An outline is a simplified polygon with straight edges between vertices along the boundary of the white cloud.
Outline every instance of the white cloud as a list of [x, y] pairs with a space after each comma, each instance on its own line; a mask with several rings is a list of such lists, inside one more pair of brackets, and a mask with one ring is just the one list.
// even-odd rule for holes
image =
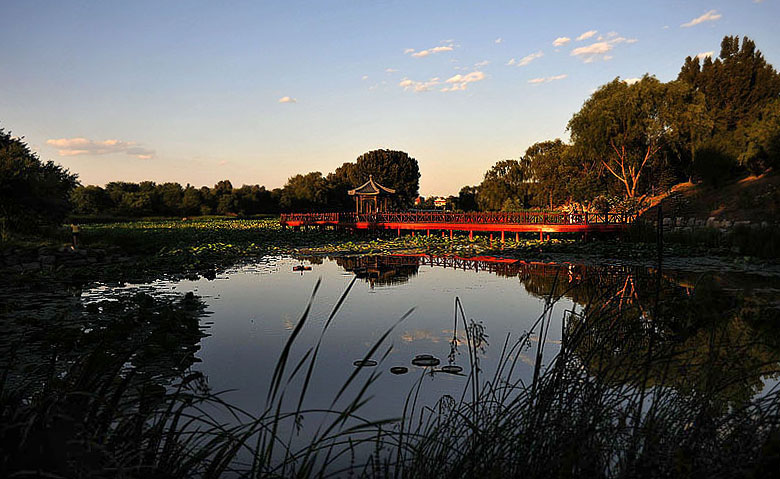
[[642, 80], [641, 79], [640, 77], [634, 77], [632, 78], [626, 78], [622, 80], [625, 83], [629, 85], [632, 85]]
[[511, 66], [516, 64], [516, 60], [513, 58], [512, 58], [504, 65], [509, 66]]
[[296, 99], [289, 96], [284, 96], [280, 98], [279, 97], [278, 103], [296, 103], [297, 101]]
[[696, 58], [700, 59], [698, 60], [703, 60], [708, 57], [713, 57], [714, 53], [714, 51], [709, 51], [707, 52], [702, 52], [696, 55]]
[[561, 80], [567, 77], [567, 74], [562, 74], [554, 76], [535, 78], [527, 81], [529, 82], [527, 83], [533, 84], [537, 84], [548, 83], [554, 81]]
[[500, 45], [503, 41], [504, 40], [500, 37], [498, 38], [493, 42]]
[[407, 78], [403, 78], [398, 85], [402, 87], [406, 91], [411, 90], [415, 92], [421, 92], [430, 91], [434, 87], [441, 84], [440, 78], [436, 77], [424, 82], [420, 81], [415, 81]]
[[590, 30], [583, 33], [576, 38], [576, 41], [582, 41], [590, 38], [594, 36], [598, 33], [597, 30]]
[[586, 46], [580, 47], [573, 49], [570, 55], [581, 57], [585, 63], [590, 63], [600, 59], [606, 61], [611, 59], [614, 57], [608, 53], [613, 50], [615, 45], [623, 43], [632, 44], [638, 41], [635, 39], [629, 39], [622, 37], [611, 35], [607, 35], [614, 37], [608, 40], [599, 41]]
[[526, 66], [536, 59], [540, 58], [544, 55], [542, 51], [538, 51], [538, 52], [533, 53], [526, 56], [517, 61], [516, 64], [519, 67]]
[[723, 16], [715, 10], [711, 10], [696, 18], [695, 18], [688, 22], [682, 24], [681, 27], [691, 27], [700, 24], [704, 22], [713, 21], [720, 19]]
[[101, 141], [90, 140], [82, 137], [49, 139], [46, 143], [57, 148], [59, 156], [100, 155], [123, 153], [141, 159], [149, 159], [155, 156], [155, 151], [137, 146], [136, 142], [128, 142], [112, 139]]
[[487, 60], [484, 60], [480, 62], [477, 62], [474, 66], [477, 68], [485, 66], [491, 63]]
[[461, 91], [466, 90], [469, 83], [473, 83], [481, 81], [487, 77], [482, 71], [474, 71], [464, 75], [458, 74], [446, 80], [446, 83], [450, 85], [449, 87], [445, 87], [441, 89], [442, 92]]
[[386, 68], [385, 71], [387, 73], [394, 73], [398, 71], [397, 69], [391, 68]]
[[451, 51], [454, 49], [454, 45], [449, 42], [445, 42], [450, 44], [438, 46], [420, 51], [416, 51], [412, 48], [408, 48], [404, 50], [404, 54], [411, 54], [411, 56], [418, 58], [426, 57], [430, 55], [438, 53]]
[[558, 46], [563, 46], [567, 44], [571, 41], [571, 38], [567, 37], [558, 37], [552, 42], [553, 46], [560, 47]]

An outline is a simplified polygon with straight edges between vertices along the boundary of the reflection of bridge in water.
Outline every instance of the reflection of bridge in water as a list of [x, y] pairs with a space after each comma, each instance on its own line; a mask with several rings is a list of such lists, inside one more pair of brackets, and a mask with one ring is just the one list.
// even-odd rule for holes
[[468, 257], [450, 256], [433, 256], [422, 254], [398, 254], [394, 255], [354, 257], [338, 257], [334, 258], [338, 264], [346, 270], [355, 273], [359, 278], [364, 279], [373, 286], [399, 284], [407, 282], [418, 273], [419, 267], [423, 266], [490, 273], [505, 277], [518, 277], [526, 284], [535, 278], [551, 280], [556, 277], [559, 284], [579, 283], [589, 278], [601, 284], [613, 284], [622, 287], [628, 278], [633, 278], [636, 272], [634, 267], [613, 264], [589, 265], [570, 263], [530, 262], [516, 259], [485, 256]]

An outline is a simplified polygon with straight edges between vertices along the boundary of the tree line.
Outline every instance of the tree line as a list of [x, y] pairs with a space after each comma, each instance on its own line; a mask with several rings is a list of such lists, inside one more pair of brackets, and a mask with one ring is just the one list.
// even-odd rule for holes
[[389, 150], [374, 150], [359, 156], [355, 162], [347, 162], [325, 177], [320, 171], [292, 176], [282, 188], [268, 189], [260, 185], [246, 185], [236, 188], [226, 179], [211, 187], [204, 186], [199, 188], [172, 182], [158, 184], [149, 180], [139, 183], [121, 182], [110, 182], [103, 187], [92, 185], [75, 187], [71, 195], [74, 212], [81, 215], [107, 215], [137, 217], [146, 216], [241, 215], [271, 214], [288, 211], [333, 211], [353, 208], [353, 199], [348, 196], [348, 190], [368, 180], [371, 175], [380, 184], [392, 185], [397, 192], [393, 200], [396, 208], [405, 208], [418, 195], [420, 174], [417, 161], [404, 152]]
[[[447, 202], [458, 210], [512, 211], [530, 208], [576, 207], [594, 209], [636, 208], [646, 196], [661, 193], [680, 181], [700, 181], [716, 185], [748, 173], [759, 174], [780, 166], [780, 75], [764, 58], [751, 39], [726, 36], [718, 58], [686, 57], [676, 80], [664, 83], [649, 74], [631, 84], [618, 78], [598, 88], [568, 122], [569, 142], [556, 139], [539, 142], [529, 147], [520, 158], [500, 161], [486, 172], [480, 185], [465, 186]], [[4, 239], [13, 231], [33, 230], [43, 226], [60, 224], [69, 214], [109, 216], [249, 215], [290, 211], [325, 211], [352, 210], [353, 201], [346, 192], [373, 177], [377, 182], [397, 190], [392, 206], [397, 209], [410, 208], [418, 196], [420, 174], [417, 161], [402, 151], [372, 150], [326, 174], [314, 172], [292, 176], [283, 187], [269, 190], [259, 185], [246, 185], [236, 188], [227, 179], [209, 187], [150, 182], [112, 182], [102, 186], [80, 185], [76, 175], [51, 161], [43, 162], [23, 141], [0, 128], [0, 233]]]
[[458, 197], [461, 209], [509, 211], [528, 208], [556, 208], [566, 205], [583, 205], [594, 209], [636, 208], [646, 196], [661, 193], [679, 182], [696, 181], [717, 185], [747, 173], [760, 174], [780, 166], [780, 75], [765, 59], [751, 39], [725, 36], [718, 59], [687, 57], [676, 80], [664, 83], [649, 74], [632, 84], [618, 78], [598, 88], [568, 122], [569, 143], [556, 139], [535, 143], [518, 159], [500, 161], [486, 172], [480, 185], [462, 187]]

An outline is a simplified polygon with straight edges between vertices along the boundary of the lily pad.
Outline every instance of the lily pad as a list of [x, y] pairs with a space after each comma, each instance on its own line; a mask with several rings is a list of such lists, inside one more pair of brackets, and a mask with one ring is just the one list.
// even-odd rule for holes
[[399, 375], [404, 374], [408, 372], [408, 368], [403, 366], [398, 366], [394, 367], [390, 367], [390, 372], [393, 374]]
[[353, 362], [353, 365], [357, 367], [372, 367], [378, 365], [377, 361], [369, 359], [364, 359], [366, 360], [360, 359], [362, 360], [357, 360]]
[[411, 361], [413, 365], [417, 366], [426, 367], [432, 367], [436, 366], [440, 364], [440, 360], [432, 355], [426, 354], [418, 355]]
[[440, 368], [440, 371], [446, 373], [452, 374], [456, 374], [460, 373], [464, 370], [461, 366], [455, 365], [445, 365]]

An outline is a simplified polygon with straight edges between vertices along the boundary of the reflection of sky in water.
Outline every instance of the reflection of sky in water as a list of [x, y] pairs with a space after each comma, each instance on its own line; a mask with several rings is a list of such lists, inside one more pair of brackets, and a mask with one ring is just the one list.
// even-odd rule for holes
[[[360, 373], [366, 377], [369, 371], [379, 369], [383, 372], [371, 390], [374, 397], [364, 414], [383, 416], [400, 415], [406, 396], [418, 379], [422, 369], [411, 365], [411, 361], [417, 354], [432, 354], [446, 364], [453, 335], [454, 299], [460, 297], [467, 317], [483, 323], [490, 344], [481, 358], [481, 368], [491, 375], [507, 335], [515, 339], [530, 328], [544, 309], [544, 301], [527, 294], [517, 277], [502, 277], [489, 273], [421, 266], [417, 274], [407, 282], [371, 288], [366, 280], [357, 282], [327, 332], [317, 361], [316, 374], [309, 387], [307, 406], [314, 407], [327, 405], [354, 369], [352, 362], [363, 357], [380, 336], [412, 307], [415, 312], [393, 330], [386, 344], [373, 357], [378, 360], [388, 347], [393, 346], [384, 363]], [[180, 292], [193, 291], [204, 298], [212, 314], [205, 320], [213, 321], [198, 356], [204, 361], [198, 366], [207, 376], [213, 391], [237, 389], [226, 396], [233, 404], [251, 411], [263, 406], [271, 374], [285, 341], [305, 308], [318, 278], [322, 278], [322, 284], [315, 298], [310, 316], [293, 351], [292, 364], [316, 342], [328, 315], [353, 277], [333, 261], [325, 260], [302, 275], [291, 268], [300, 262], [290, 259], [276, 259], [265, 264], [239, 268], [213, 280], [184, 281], [166, 286]], [[444, 393], [460, 398], [466, 378], [443, 374], [425, 379], [420, 398], [423, 403], [432, 404]], [[560, 339], [560, 315], [572, 303], [564, 298], [555, 308], [546, 357], [550, 357], [559, 349], [555, 343]], [[459, 353], [454, 362], [469, 371], [463, 324], [458, 323]], [[532, 351], [525, 351], [518, 364], [522, 378], [531, 378], [532, 369], [525, 360], [535, 355], [535, 344]], [[408, 366], [410, 374], [398, 376], [388, 373], [391, 366]]]

